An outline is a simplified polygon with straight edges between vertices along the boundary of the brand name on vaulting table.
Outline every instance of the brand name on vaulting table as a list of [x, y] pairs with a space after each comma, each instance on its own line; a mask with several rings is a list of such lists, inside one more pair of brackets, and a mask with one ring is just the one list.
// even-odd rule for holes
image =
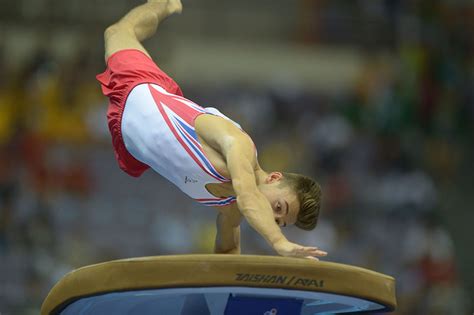
[[285, 276], [266, 274], [257, 274], [241, 273], [237, 273], [235, 279], [236, 281], [258, 283], [279, 284], [296, 286], [315, 287], [320, 288], [324, 287], [324, 280], [318, 280], [293, 276]]

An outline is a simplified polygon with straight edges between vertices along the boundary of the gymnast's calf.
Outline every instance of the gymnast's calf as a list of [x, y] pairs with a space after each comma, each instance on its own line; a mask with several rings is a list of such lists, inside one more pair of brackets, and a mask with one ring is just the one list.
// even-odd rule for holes
[[292, 224], [305, 230], [311, 230], [316, 226], [320, 209], [321, 190], [319, 184], [310, 178], [299, 174], [264, 171], [258, 163], [255, 144], [239, 125], [214, 108], [204, 108], [185, 98], [178, 84], [155, 64], [141, 42], [154, 34], [160, 22], [169, 16], [182, 11], [181, 0], [150, 0], [145, 4], [135, 7], [116, 23], [108, 27], [104, 33], [106, 70], [97, 76], [104, 95], [109, 98], [107, 117], [116, 158], [121, 169], [132, 176], [137, 177], [150, 168], [158, 173], [180, 188], [187, 195], [205, 206], [212, 206], [218, 208], [215, 253], [240, 254], [240, 224], [243, 217], [281, 256], [306, 258], [315, 260], [328, 254], [316, 247], [308, 247], [289, 242], [280, 228]]

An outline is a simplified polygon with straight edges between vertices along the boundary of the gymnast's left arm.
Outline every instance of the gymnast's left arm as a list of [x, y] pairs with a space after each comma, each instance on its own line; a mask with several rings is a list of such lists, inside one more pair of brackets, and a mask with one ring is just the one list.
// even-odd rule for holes
[[233, 215], [230, 214], [230, 212], [226, 212], [220, 211], [217, 217], [216, 224], [217, 230], [214, 251], [217, 254], [240, 254], [241, 251], [240, 246], [240, 228], [241, 216], [239, 212], [232, 211]]

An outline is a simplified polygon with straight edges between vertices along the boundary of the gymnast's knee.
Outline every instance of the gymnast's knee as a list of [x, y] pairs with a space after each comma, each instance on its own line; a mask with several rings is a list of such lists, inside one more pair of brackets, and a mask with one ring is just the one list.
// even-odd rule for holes
[[104, 40], [106, 43], [114, 37], [122, 35], [133, 35], [133, 28], [130, 26], [127, 27], [126, 23], [119, 22], [111, 25], [106, 28], [104, 32]]

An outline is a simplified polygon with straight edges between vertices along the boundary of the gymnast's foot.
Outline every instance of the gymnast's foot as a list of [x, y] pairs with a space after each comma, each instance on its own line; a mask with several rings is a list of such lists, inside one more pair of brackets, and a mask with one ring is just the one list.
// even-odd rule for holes
[[156, 6], [157, 11], [159, 15], [159, 19], [160, 21], [173, 14], [182, 12], [182, 5], [181, 0], [148, 0], [148, 3]]

